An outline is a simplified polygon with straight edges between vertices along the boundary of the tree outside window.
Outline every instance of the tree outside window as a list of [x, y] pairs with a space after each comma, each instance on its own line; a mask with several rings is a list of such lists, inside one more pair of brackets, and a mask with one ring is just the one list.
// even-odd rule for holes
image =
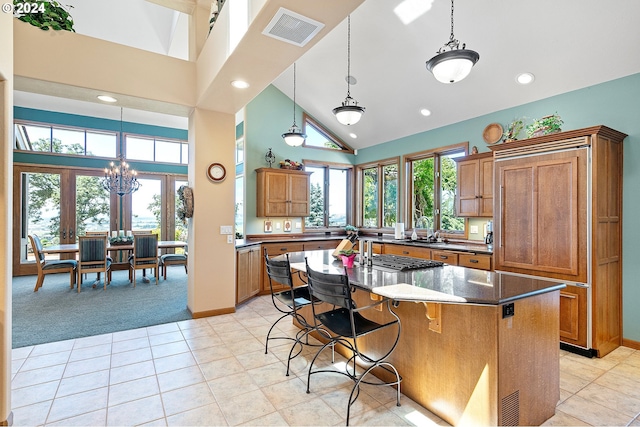
[[379, 227], [392, 228], [396, 222], [398, 214], [397, 209], [398, 191], [397, 193], [398, 181], [398, 165], [399, 159], [397, 158], [379, 163], [360, 166], [360, 180], [362, 184], [362, 227]]
[[350, 221], [350, 210], [351, 166], [347, 165], [326, 164], [314, 163], [305, 159], [305, 170], [312, 173], [310, 177], [310, 215], [305, 220], [305, 227], [345, 227]]

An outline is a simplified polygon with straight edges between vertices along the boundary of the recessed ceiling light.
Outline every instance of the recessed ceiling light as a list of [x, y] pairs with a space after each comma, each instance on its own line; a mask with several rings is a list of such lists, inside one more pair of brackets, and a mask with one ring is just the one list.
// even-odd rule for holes
[[420, 113], [424, 116], [429, 116], [431, 115], [431, 111], [425, 108], [422, 108], [420, 111]]
[[516, 75], [516, 80], [519, 84], [526, 85], [531, 83], [535, 80], [535, 76], [531, 73], [525, 72], [527, 73], [523, 73]]
[[117, 102], [117, 99], [111, 96], [105, 95], [100, 95], [96, 97], [98, 98], [98, 99], [104, 102], [114, 103]]
[[241, 80], [235, 80], [231, 82], [231, 85], [236, 88], [243, 89], [250, 87], [248, 86], [250, 85], [246, 82]]
[[354, 139], [358, 138], [356, 137], [358, 136], [354, 133], [349, 133], [349, 136]]

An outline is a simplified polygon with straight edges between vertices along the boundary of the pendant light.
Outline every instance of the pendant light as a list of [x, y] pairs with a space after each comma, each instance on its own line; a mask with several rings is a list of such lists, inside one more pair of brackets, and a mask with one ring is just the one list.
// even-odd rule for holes
[[351, 125], [357, 123], [361, 118], [365, 111], [365, 107], [358, 106], [358, 103], [350, 95], [350, 87], [352, 79], [350, 72], [350, 14], [348, 17], [348, 44], [347, 79], [347, 95], [344, 102], [342, 102], [341, 106], [334, 108], [332, 111], [340, 123], [344, 125]]
[[300, 129], [296, 124], [296, 65], [294, 62], [293, 67], [293, 108], [293, 124], [287, 133], [282, 134], [286, 144], [294, 147], [299, 146], [303, 144], [306, 138], [306, 134], [303, 134]]
[[449, 84], [457, 82], [468, 76], [472, 68], [479, 59], [479, 54], [472, 50], [465, 49], [466, 44], [462, 43], [462, 47], [460, 50], [460, 42], [454, 38], [454, 0], [451, 0], [451, 32], [449, 41], [440, 48], [435, 56], [426, 62], [426, 67], [434, 76], [440, 82]]

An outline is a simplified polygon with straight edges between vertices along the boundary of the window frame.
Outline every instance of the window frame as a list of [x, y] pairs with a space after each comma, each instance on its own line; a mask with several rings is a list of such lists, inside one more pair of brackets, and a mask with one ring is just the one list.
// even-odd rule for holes
[[[429, 158], [434, 158], [434, 209], [438, 209], [434, 214], [434, 231], [440, 230], [441, 224], [441, 204], [440, 161], [435, 161], [446, 155], [461, 151], [466, 156], [469, 152], [469, 141], [413, 153], [404, 156], [404, 175], [406, 178], [405, 193], [405, 213], [404, 218], [409, 230], [414, 229], [413, 218], [413, 185], [412, 162]], [[453, 238], [462, 238], [466, 239], [468, 236], [468, 218], [464, 218], [464, 230], [460, 232], [443, 231], [442, 237]]]
[[398, 172], [398, 180], [396, 194], [396, 218], [401, 219], [401, 214], [400, 195], [402, 191], [402, 181], [401, 156], [356, 165], [357, 187], [357, 226], [367, 230], [391, 230], [392, 228], [383, 226], [383, 219], [384, 211], [380, 207], [380, 202], [384, 200], [384, 185], [379, 178], [377, 191], [378, 193], [378, 202], [377, 227], [364, 227], [364, 171], [370, 169], [376, 168], [379, 177], [384, 177], [383, 171], [385, 166], [396, 165]]
[[[328, 188], [329, 186], [328, 173], [331, 169], [347, 171], [347, 182], [345, 206], [346, 206], [346, 224], [351, 224], [353, 219], [353, 197], [354, 165], [332, 162], [324, 162], [316, 160], [307, 159], [303, 159], [303, 163], [305, 167], [321, 168], [325, 168], [324, 193], [324, 205], [323, 226], [309, 226], [305, 224], [304, 228], [313, 230], [313, 232], [322, 231], [333, 231], [344, 228], [343, 226], [329, 226], [329, 214], [328, 210], [329, 194]], [[306, 222], [305, 218], [302, 219]]]
[[340, 149], [336, 149], [316, 146], [307, 144], [306, 141], [303, 144], [304, 147], [314, 149], [345, 153], [354, 154], [354, 149], [347, 144], [323, 126], [316, 120], [305, 112], [303, 112], [302, 127], [302, 132], [307, 135], [307, 123], [310, 123], [316, 130], [322, 134], [328, 139], [340, 147]]
[[[161, 137], [131, 133], [129, 132], [123, 132], [122, 155], [127, 160], [137, 162], [143, 162], [158, 163], [176, 165], [188, 165], [188, 141], [173, 138]], [[139, 139], [153, 141], [153, 160], [128, 158], [126, 155], [127, 151], [128, 137]], [[157, 141], [175, 143], [180, 145], [180, 152], [181, 162], [169, 162], [156, 160], [157, 145]], [[186, 145], [187, 147], [187, 153], [186, 164], [182, 158], [182, 148]]]

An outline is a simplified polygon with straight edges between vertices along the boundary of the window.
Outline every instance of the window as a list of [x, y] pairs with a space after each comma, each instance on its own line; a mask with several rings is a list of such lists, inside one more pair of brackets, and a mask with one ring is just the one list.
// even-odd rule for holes
[[167, 163], [188, 164], [188, 143], [185, 141], [160, 139], [149, 137], [129, 135], [125, 135], [126, 153], [126, 159], [131, 160], [136, 160], [151, 161]]
[[397, 208], [398, 194], [398, 180], [399, 158], [396, 158], [372, 164], [362, 165], [358, 168], [360, 176], [362, 199], [361, 227], [385, 227], [390, 228], [396, 223], [398, 212]]
[[409, 228], [424, 228], [430, 230], [440, 230], [450, 234], [461, 234], [465, 232], [465, 219], [457, 216], [455, 210], [455, 204], [457, 177], [457, 170], [454, 158], [466, 155], [467, 143], [450, 146], [405, 157], [408, 180], [409, 220]]
[[345, 227], [350, 221], [351, 179], [352, 167], [349, 165], [323, 164], [304, 159], [305, 170], [312, 173], [310, 177], [310, 214], [305, 220], [305, 227]]
[[65, 154], [116, 158], [117, 149], [117, 134], [113, 132], [106, 132], [77, 128], [52, 127], [53, 126], [16, 122], [14, 129], [15, 135], [15, 143], [14, 148], [18, 150], [34, 151]]
[[350, 153], [353, 153], [353, 149], [338, 138], [334, 136], [313, 119], [305, 113], [303, 113], [303, 131], [307, 136], [303, 146], [311, 148], [327, 149], [343, 151]]

